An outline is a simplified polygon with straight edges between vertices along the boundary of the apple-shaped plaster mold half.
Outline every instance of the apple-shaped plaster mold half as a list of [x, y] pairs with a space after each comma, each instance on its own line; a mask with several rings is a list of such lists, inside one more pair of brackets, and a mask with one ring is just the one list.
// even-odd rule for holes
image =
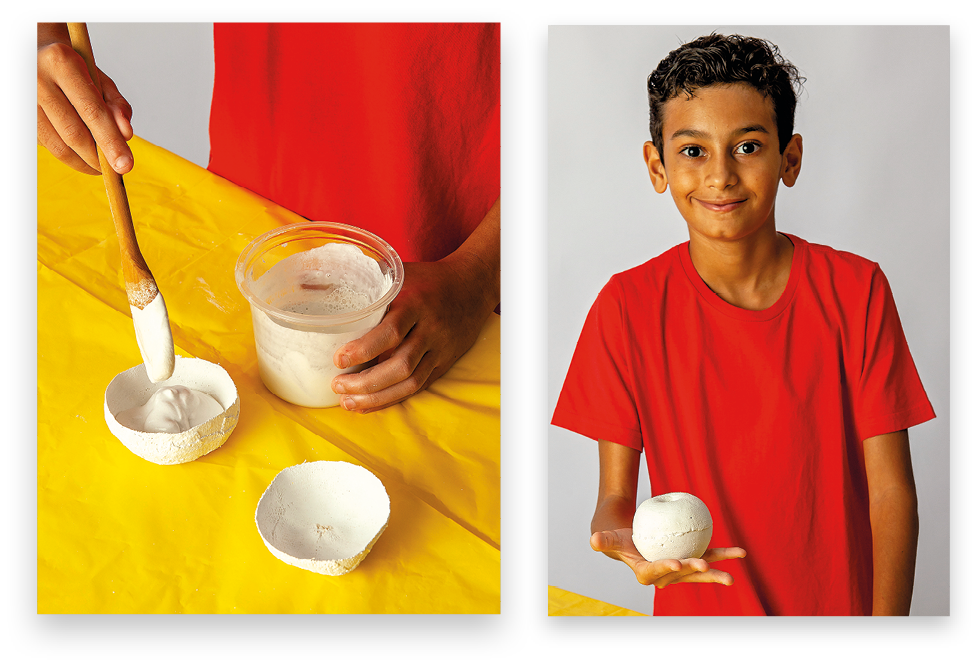
[[370, 551], [386, 527], [390, 513], [389, 497], [381, 481], [373, 474], [360, 466], [340, 461], [319, 461], [299, 464], [282, 470], [272, 481], [258, 502], [255, 518], [258, 530], [266, 546], [274, 556], [291, 565], [325, 575], [342, 575], [355, 569]]
[[[169, 379], [154, 384], [149, 378], [143, 364], [118, 374], [107, 387], [104, 400], [104, 416], [109, 429], [130, 451], [151, 462], [163, 465], [177, 464], [192, 461], [220, 447], [228, 438], [238, 422], [240, 405], [237, 389], [229, 374], [220, 366], [205, 360], [176, 356], [173, 374]], [[119, 422], [118, 415], [148, 403], [157, 392], [166, 387], [184, 387], [206, 394], [217, 402], [223, 411], [202, 423], [181, 432], [145, 432], [128, 427]]]

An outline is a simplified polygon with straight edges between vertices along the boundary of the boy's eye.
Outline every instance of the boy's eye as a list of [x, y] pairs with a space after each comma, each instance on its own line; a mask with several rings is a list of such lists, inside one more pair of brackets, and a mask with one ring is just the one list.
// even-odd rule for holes
[[[734, 149], [735, 154], [748, 155], [758, 152], [761, 146], [758, 142], [752, 141], [748, 141], [741, 144]], [[704, 156], [705, 152], [703, 147], [691, 145], [683, 148], [678, 152], [690, 158], [699, 158]]]
[[746, 142], [741, 144], [736, 148], [735, 152], [739, 154], [743, 154], [748, 155], [757, 152], [760, 147], [759, 143], [753, 142]]

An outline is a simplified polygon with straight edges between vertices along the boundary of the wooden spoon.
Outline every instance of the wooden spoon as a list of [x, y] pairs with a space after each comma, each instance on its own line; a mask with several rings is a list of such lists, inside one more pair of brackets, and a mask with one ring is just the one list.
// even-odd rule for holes
[[[154, 382], [162, 381], [172, 376], [175, 360], [174, 349], [168, 315], [162, 295], [139, 249], [122, 176], [115, 172], [99, 146], [97, 152], [100, 166], [121, 251], [122, 272], [129, 304], [132, 312], [137, 341], [149, 378]], [[84, 59], [93, 82], [100, 81], [95, 64], [86, 23], [67, 23], [72, 46]]]

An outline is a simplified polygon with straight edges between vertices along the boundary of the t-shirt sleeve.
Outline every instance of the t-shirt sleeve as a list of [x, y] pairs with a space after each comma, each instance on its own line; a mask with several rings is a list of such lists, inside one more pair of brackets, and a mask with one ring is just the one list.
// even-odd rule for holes
[[856, 394], [856, 421], [860, 440], [908, 428], [934, 418], [935, 413], [922, 384], [907, 342], [888, 281], [880, 268], [876, 267], [872, 275], [866, 317], [863, 364]]
[[552, 419], [553, 424], [595, 440], [608, 440], [640, 451], [643, 447], [639, 415], [633, 395], [633, 382], [628, 353], [629, 349], [620, 290], [612, 279], [602, 290], [589, 312], [571, 361]]

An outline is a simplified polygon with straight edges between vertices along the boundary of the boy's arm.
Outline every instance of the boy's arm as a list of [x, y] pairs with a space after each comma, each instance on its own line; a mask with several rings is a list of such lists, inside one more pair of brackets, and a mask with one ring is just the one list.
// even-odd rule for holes
[[[599, 481], [597, 505], [591, 524], [591, 533], [631, 528], [636, 506], [636, 499], [641, 455], [640, 451], [605, 440], [600, 440], [598, 444], [599, 450]], [[615, 553], [607, 552], [608, 556], [620, 559]]]
[[863, 441], [865, 466], [868, 485], [870, 518], [873, 546], [873, 615], [908, 615], [912, 598], [919, 528], [916, 490], [911, 461], [907, 429], [870, 438]]

